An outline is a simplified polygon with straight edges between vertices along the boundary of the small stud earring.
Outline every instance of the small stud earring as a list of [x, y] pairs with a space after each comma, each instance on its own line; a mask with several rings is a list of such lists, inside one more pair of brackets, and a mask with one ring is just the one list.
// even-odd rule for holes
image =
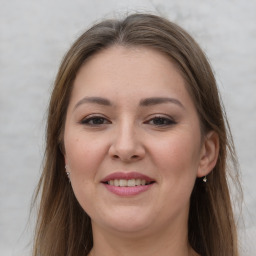
[[204, 181], [206, 184], [207, 180], [206, 175], [203, 179], [203, 183]]
[[71, 182], [70, 179], [70, 172], [67, 171], [67, 165], [65, 165], [66, 173], [69, 180], [69, 182]]

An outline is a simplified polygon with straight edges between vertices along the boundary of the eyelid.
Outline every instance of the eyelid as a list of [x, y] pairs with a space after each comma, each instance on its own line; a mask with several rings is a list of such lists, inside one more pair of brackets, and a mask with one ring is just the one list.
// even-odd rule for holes
[[[111, 122], [108, 118], [101, 114], [92, 114], [88, 115], [82, 118], [81, 121], [78, 122], [83, 125], [94, 126], [99, 126], [107, 124], [110, 124]], [[89, 122], [90, 120], [97, 119], [97, 118], [100, 119], [104, 119], [104, 120], [108, 122], [106, 124], [105, 122], [102, 124], [90, 124], [85, 122], [87, 121]]]
[[[149, 116], [148, 116], [146, 120], [142, 123], [159, 127], [163, 127], [170, 126], [177, 124], [177, 121], [172, 117], [168, 115], [164, 114], [153, 114]], [[94, 113], [95, 114], [90, 114], [82, 118], [79, 122], [80, 124], [89, 126], [93, 127], [97, 127], [113, 123], [107, 117], [102, 114]], [[167, 123], [159, 124], [150, 124], [150, 122], [155, 120], [158, 119], [162, 119], [162, 121], [167, 121]], [[101, 123], [94, 123], [96, 124], [90, 123], [91, 120], [102, 119], [105, 120]]]
[[148, 123], [153, 120], [158, 118], [161, 119], [167, 120], [171, 123], [167, 124], [157, 125], [155, 123], [155, 126], [170, 126], [178, 123], [177, 122], [173, 117], [172, 117], [168, 115], [160, 114], [156, 114], [152, 115], [148, 118], [147, 119], [144, 123]]

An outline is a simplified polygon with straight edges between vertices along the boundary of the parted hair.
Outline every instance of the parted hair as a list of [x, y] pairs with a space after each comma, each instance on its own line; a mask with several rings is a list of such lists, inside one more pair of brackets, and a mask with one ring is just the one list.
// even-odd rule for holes
[[39, 203], [33, 250], [33, 256], [75, 256], [88, 255], [93, 245], [93, 238], [90, 217], [86, 214], [77, 201], [65, 173], [63, 137], [66, 115], [74, 80], [78, 71], [88, 58], [105, 49], [119, 45], [126, 47], [145, 47], [152, 48], [166, 55], [178, 68], [186, 83], [186, 87], [194, 103], [200, 120], [202, 137], [209, 131], [215, 131], [219, 137], [219, 155], [216, 165], [207, 178], [207, 183], [202, 182], [202, 178], [197, 178], [191, 195], [188, 225], [188, 239], [190, 244], [200, 256], [238, 256], [237, 230], [231, 200], [228, 181], [232, 181], [239, 190], [238, 170], [235, 151], [231, 134], [226, 116], [218, 90], [212, 69], [204, 53], [192, 37], [179, 26], [162, 17], [150, 14], [132, 14], [121, 19], [105, 20], [93, 26], [81, 35], [74, 43], [64, 57], [57, 74], [49, 105], [46, 132], [46, 143], [42, 174], [34, 196], [34, 203]]

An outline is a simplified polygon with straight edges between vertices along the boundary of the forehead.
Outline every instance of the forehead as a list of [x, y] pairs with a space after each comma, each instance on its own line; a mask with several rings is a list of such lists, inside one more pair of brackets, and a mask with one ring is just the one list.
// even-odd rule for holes
[[175, 64], [164, 54], [154, 49], [143, 47], [135, 47], [113, 46], [90, 57], [80, 69], [78, 72], [73, 87], [72, 98], [78, 99], [84, 96], [100, 96], [109, 97], [126, 100], [134, 100], [138, 97], [148, 97], [157, 96], [162, 97], [167, 95], [174, 97], [189, 97], [186, 89], [184, 80]]

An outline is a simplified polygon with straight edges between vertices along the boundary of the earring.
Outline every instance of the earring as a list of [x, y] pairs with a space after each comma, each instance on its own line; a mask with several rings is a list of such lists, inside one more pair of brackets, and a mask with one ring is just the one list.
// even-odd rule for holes
[[69, 182], [71, 182], [70, 179], [70, 172], [67, 171], [67, 167], [69, 166], [65, 165], [66, 172]]
[[203, 183], [204, 181], [206, 184], [207, 180], [206, 175], [203, 179]]

